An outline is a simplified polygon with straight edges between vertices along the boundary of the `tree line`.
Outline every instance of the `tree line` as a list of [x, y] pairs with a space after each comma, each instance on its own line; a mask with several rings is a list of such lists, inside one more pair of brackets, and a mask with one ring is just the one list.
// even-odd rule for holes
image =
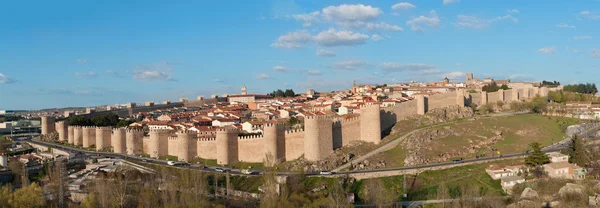
[[126, 119], [121, 120], [118, 115], [112, 114], [107, 114], [105, 115], [95, 116], [91, 118], [92, 119], [82, 116], [78, 116], [70, 117], [68, 120], [70, 125], [85, 126], [100, 126], [105, 127], [107, 126], [120, 128], [118, 127], [126, 127], [130, 125], [134, 121]]
[[295, 97], [296, 95], [296, 93], [291, 89], [287, 89], [284, 91], [280, 89], [279, 89], [277, 90], [276, 90], [271, 93], [269, 93], [270, 96], [277, 97]]
[[593, 83], [588, 83], [584, 84], [580, 84], [568, 85], [564, 86], [563, 91], [580, 93], [585, 94], [594, 94], [598, 93], [598, 91], [595, 84]]
[[549, 81], [543, 80], [541, 83], [542, 86], [553, 87], [555, 87], [560, 86], [560, 82], [554, 81]]
[[500, 89], [505, 90], [511, 89], [505, 84], [498, 86], [496, 82], [493, 82], [489, 84], [482, 87], [482, 91], [489, 92], [496, 92], [500, 90]]

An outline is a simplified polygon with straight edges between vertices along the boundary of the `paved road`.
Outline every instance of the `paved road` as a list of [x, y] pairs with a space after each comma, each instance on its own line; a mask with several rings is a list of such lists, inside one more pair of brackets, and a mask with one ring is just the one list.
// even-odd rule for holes
[[[411, 131], [380, 147], [345, 164], [333, 170], [334, 172], [338, 172], [345, 169], [349, 168], [352, 164], [356, 164], [365, 160], [377, 154], [384, 152], [393, 148], [397, 146], [404, 139], [418, 131], [425, 130], [444, 125], [451, 124], [458, 121], [451, 121], [453, 122], [442, 123], [420, 129], [416, 129]], [[486, 115], [476, 116], [477, 117], [489, 117], [510, 116], [515, 115], [526, 114], [530, 112], [501, 112], [503, 113], [490, 114]]]

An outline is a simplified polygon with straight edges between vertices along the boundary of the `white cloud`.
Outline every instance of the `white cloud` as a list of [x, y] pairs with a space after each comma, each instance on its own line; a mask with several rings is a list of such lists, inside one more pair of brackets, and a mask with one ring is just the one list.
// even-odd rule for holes
[[574, 36], [574, 37], [573, 39], [577, 41], [578, 40], [591, 40], [592, 38], [592, 36]]
[[332, 65], [332, 68], [340, 70], [356, 70], [361, 69], [367, 65], [367, 63], [363, 61], [354, 59], [355, 60], [349, 60], [345, 61], [337, 62]]
[[18, 81], [16, 80], [11, 78], [1, 73], [0, 74], [0, 84], [8, 84], [15, 83]]
[[328, 29], [330, 30], [324, 31], [313, 37], [317, 44], [323, 46], [348, 46], [355, 45], [364, 44], [369, 37], [368, 35], [359, 33], [355, 33], [350, 31], [337, 31], [334, 29]]
[[273, 67], [274, 72], [275, 71], [282, 72], [289, 72], [290, 69], [286, 68], [288, 67], [280, 66], [277, 66]]
[[338, 22], [343, 25], [353, 24], [357, 22], [366, 22], [374, 20], [383, 13], [379, 8], [372, 7], [371, 5], [366, 6], [362, 4], [351, 5], [345, 4], [337, 6], [331, 6], [327, 7], [322, 10], [322, 14], [325, 20]]
[[309, 75], [315, 76], [322, 75], [322, 72], [319, 70], [308, 70], [307, 73]]
[[376, 34], [373, 34], [371, 37], [372, 40], [375, 41], [379, 41], [384, 40], [384, 38]]
[[510, 9], [506, 11], [511, 14], [515, 14], [520, 13], [520, 11], [516, 9]]
[[591, 12], [587, 11], [584, 11], [580, 12], [580, 15], [588, 19], [596, 20], [600, 20], [600, 15], [597, 15]]
[[447, 77], [447, 78], [452, 80], [453, 79], [461, 78], [465, 76], [465, 73], [463, 72], [457, 71], [453, 71], [455, 72], [450, 72], [443, 74], [443, 77]]
[[454, 3], [457, 3], [461, 1], [459, 0], [443, 0], [443, 4], [446, 5]]
[[367, 29], [370, 30], [380, 30], [397, 31], [403, 31], [403, 28], [400, 27], [396, 25], [392, 25], [382, 22], [380, 23], [367, 23], [363, 26]]
[[557, 52], [556, 46], [547, 46], [549, 47], [544, 47], [537, 50], [537, 52], [545, 54], [553, 54]]
[[272, 79], [272, 77], [266, 74], [260, 74], [255, 77], [258, 79]]
[[77, 72], [73, 75], [75, 75], [75, 77], [82, 79], [88, 78], [92, 78], [97, 77], [97, 73], [95, 72], [90, 71], [88, 72]]
[[574, 28], [572, 29], [576, 28], [575, 26], [566, 24], [567, 23], [559, 23], [561, 24], [557, 24], [556, 27], [559, 28]]
[[392, 72], [413, 71], [435, 70], [437, 68], [434, 66], [429, 64], [415, 63], [404, 64], [392, 62], [385, 62], [380, 65], [380, 67], [385, 71]]
[[596, 58], [600, 59], [600, 49], [593, 48], [590, 53], [590, 55], [592, 58]]
[[401, 2], [396, 4], [391, 7], [393, 10], [408, 9], [416, 8], [416, 6], [410, 3], [406, 2]]
[[303, 44], [307, 43], [310, 39], [311, 37], [310, 33], [304, 30], [299, 30], [301, 31], [290, 32], [286, 34], [279, 37], [275, 42], [271, 44], [272, 47], [281, 48], [301, 48]]
[[504, 15], [506, 16], [501, 16], [497, 17], [490, 21], [493, 21], [491, 22], [496, 21], [509, 20], [511, 20], [516, 23], [517, 21], [518, 23], [518, 19], [510, 15]]
[[292, 15], [293, 18], [298, 21], [303, 23], [303, 26], [306, 27], [312, 26], [313, 24], [319, 22], [320, 18], [320, 12], [318, 11], [317, 11], [309, 13], [296, 15]]
[[458, 22], [454, 24], [456, 27], [461, 28], [465, 28], [482, 29], [486, 28], [493, 23], [498, 21], [507, 20], [511, 20], [516, 23], [518, 19], [513, 17], [510, 15], [501, 16], [491, 19], [486, 19], [479, 17], [475, 16], [463, 15], [457, 15]]
[[88, 63], [88, 59], [84, 58], [80, 58], [76, 60], [77, 62], [78, 63], [83, 64], [87, 64]]
[[333, 57], [337, 55], [332, 51], [327, 50], [323, 49], [317, 49], [316, 51], [316, 55], [324, 57]]
[[461, 28], [467, 28], [482, 29], [488, 27], [490, 23], [490, 21], [484, 19], [479, 17], [473, 16], [461, 15], [457, 15], [458, 22], [455, 25], [456, 27]]
[[432, 28], [436, 28], [440, 26], [440, 20], [435, 10], [431, 10], [428, 16], [424, 16], [422, 15], [418, 17], [413, 18], [407, 21], [406, 24], [410, 26], [412, 30], [417, 31], [424, 31], [423, 27], [426, 26]]
[[134, 71], [133, 74], [133, 78], [139, 80], [158, 81], [173, 81], [172, 77], [167, 73], [166, 72], [156, 71]]

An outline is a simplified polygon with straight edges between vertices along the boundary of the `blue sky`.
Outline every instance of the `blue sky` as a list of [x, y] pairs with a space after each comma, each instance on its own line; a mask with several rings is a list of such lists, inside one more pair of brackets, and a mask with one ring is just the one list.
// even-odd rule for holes
[[73, 106], [86, 106], [147, 101], [176, 100], [181, 97], [194, 98], [198, 95], [238, 93], [241, 85], [246, 83], [250, 93], [266, 93], [278, 88], [291, 88], [301, 92], [309, 88], [324, 91], [348, 88], [354, 79], [361, 83], [385, 83], [440, 80], [446, 76], [455, 81], [463, 81], [465, 72], [472, 72], [479, 78], [489, 77], [527, 81], [557, 80], [562, 83], [597, 82], [600, 68], [600, 0], [548, 0], [544, 1], [502, 0], [354, 1], [282, 0], [278, 1], [133, 1], [15, 1], [3, 2], [0, 10], [0, 109], [32, 109]]

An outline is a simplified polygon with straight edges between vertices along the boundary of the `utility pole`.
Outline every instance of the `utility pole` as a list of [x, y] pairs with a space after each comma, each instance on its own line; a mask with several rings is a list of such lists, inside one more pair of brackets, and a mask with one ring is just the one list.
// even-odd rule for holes
[[406, 184], [406, 174], [404, 170], [402, 171], [403, 175], [403, 198], [406, 198], [407, 197]]
[[60, 208], [64, 208], [64, 200], [65, 194], [63, 178], [64, 178], [64, 173], [67, 171], [63, 169], [65, 169], [66, 165], [63, 165], [63, 161], [61, 160], [60, 162], [59, 160], [57, 164], [55, 161], [55, 165], [59, 165], [58, 168], [59, 181], [58, 200], [59, 206]]

